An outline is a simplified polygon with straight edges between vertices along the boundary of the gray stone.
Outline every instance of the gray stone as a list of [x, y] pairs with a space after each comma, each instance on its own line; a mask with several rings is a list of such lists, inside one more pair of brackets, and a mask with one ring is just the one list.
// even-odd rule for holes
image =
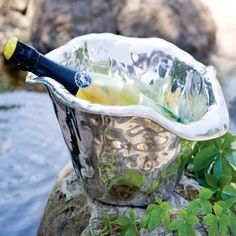
[[[105, 204], [88, 197], [82, 186], [82, 182], [79, 180], [74, 172], [71, 164], [67, 164], [59, 174], [50, 196], [48, 200], [40, 226], [38, 230], [38, 235], [58, 235], [62, 236], [69, 235], [89, 235], [89, 230], [93, 230], [94, 235], [99, 235], [103, 226], [103, 218], [107, 213], [113, 220], [119, 215], [123, 215], [128, 214], [130, 208]], [[184, 208], [188, 203], [188, 199], [196, 198], [200, 187], [195, 181], [183, 176], [176, 190], [168, 200], [173, 210], [177, 210], [179, 208]], [[174, 233], [166, 232], [164, 228], [160, 227], [151, 232], [142, 229], [140, 233], [141, 236], [168, 235], [172, 235]], [[143, 208], [133, 208], [136, 214], [138, 220], [144, 216], [145, 211]], [[197, 235], [207, 235], [202, 224], [197, 224]]]
[[34, 16], [34, 14], [38, 7], [38, 0], [20, 0], [22, 1], [12, 0], [7, 1], [5, 0], [0, 0], [0, 51], [2, 51], [5, 44], [10, 37], [16, 36], [20, 38], [25, 41], [28, 41], [30, 38], [30, 32], [31, 26]]
[[[2, 52], [6, 43], [8, 39], [14, 36], [19, 38], [24, 41], [28, 42], [30, 39], [30, 35], [31, 27], [34, 15], [34, 13], [37, 9], [39, 0], [19, 0], [21, 1], [13, 0], [0, 0], [0, 52]], [[13, 65], [5, 65], [0, 58], [0, 74], [2, 73], [5, 81], [7, 85], [15, 87], [16, 86], [23, 87], [26, 73], [20, 71]]]
[[95, 0], [87, 1], [83, 0], [77, 1], [73, 0], [65, 1], [61, 0], [57, 1], [53, 0], [42, 0], [35, 14], [34, 21], [31, 33], [31, 39], [34, 45], [44, 53], [65, 43], [74, 37], [94, 32], [108, 32], [117, 33], [128, 36], [139, 37], [160, 37], [166, 39], [187, 51], [197, 57], [204, 56], [213, 48], [215, 41], [216, 28], [211, 13], [205, 3], [200, 0], [128, 0]]
[[213, 48], [215, 41], [216, 27], [211, 13], [207, 7], [202, 1], [190, 0], [133, 0], [131, 1], [127, 1], [125, 7], [124, 5], [118, 16], [118, 29], [119, 33], [127, 36], [144, 37], [161, 37], [173, 43], [197, 57], [205, 57], [208, 52]]
[[40, 7], [41, 11], [38, 11], [35, 17], [32, 32], [32, 40], [34, 45], [44, 53], [65, 43], [76, 36], [92, 33], [109, 32], [116, 33], [117, 27], [116, 19], [117, 17], [117, 13], [124, 0], [119, 1], [101, 0], [90, 0], [92, 1], [82, 0], [78, 1], [72, 0], [65, 1], [61, 0], [57, 1], [53, 0], [43, 0]]

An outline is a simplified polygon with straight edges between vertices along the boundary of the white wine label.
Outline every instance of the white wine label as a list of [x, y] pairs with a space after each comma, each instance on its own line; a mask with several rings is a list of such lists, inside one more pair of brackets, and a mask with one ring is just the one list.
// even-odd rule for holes
[[89, 87], [90, 86], [92, 82], [92, 78], [87, 74], [83, 72], [77, 72], [74, 77], [75, 82], [78, 87], [81, 88], [85, 89]]

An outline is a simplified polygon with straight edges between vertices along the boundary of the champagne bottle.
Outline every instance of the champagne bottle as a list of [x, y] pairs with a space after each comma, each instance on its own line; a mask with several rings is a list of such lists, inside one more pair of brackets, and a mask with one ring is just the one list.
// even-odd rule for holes
[[50, 77], [63, 85], [69, 92], [75, 96], [93, 103], [108, 105], [144, 105], [150, 107], [168, 117], [177, 120], [179, 119], [170, 111], [164, 107], [156, 103], [151, 99], [139, 91], [136, 87], [132, 85], [131, 80], [127, 83], [124, 83], [122, 79], [116, 78], [103, 74], [92, 72], [79, 71], [65, 66], [51, 60], [43, 55], [35, 49], [21, 42], [16, 37], [10, 39], [6, 45], [4, 51], [5, 58], [18, 66], [18, 68], [24, 71], [29, 71], [38, 76]]
[[62, 84], [70, 93], [82, 99], [95, 103], [110, 105], [126, 105], [139, 104], [140, 97], [140, 93], [137, 89], [133, 88], [129, 85], [123, 84], [121, 80], [114, 79], [109, 76], [99, 73], [79, 71], [65, 66], [55, 62], [46, 57], [33, 48], [25, 44], [14, 37], [15, 38], [10, 39], [6, 45], [4, 51], [4, 55], [7, 60], [17, 65], [19, 69], [31, 72], [38, 76], [50, 77]]

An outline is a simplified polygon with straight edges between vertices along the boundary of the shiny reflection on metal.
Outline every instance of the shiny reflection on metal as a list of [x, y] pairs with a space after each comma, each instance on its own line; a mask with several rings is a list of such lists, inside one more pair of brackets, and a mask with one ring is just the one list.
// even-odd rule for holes
[[[227, 131], [229, 123], [228, 113], [224, 98], [213, 67], [207, 67], [197, 61], [188, 54], [167, 41], [157, 38], [150, 38], [146, 39], [136, 38], [132, 38], [105, 33], [103, 34], [91, 34], [75, 38], [65, 45], [55, 50], [48, 54], [50, 58], [66, 65], [87, 71], [93, 71], [97, 68], [108, 71], [112, 75], [118, 74], [124, 78], [128, 76], [134, 83], [139, 90], [152, 99], [163, 109], [156, 110], [151, 107], [140, 105], [116, 106], [111, 106], [91, 103], [85, 100], [77, 98], [69, 93], [57, 82], [49, 78], [36, 78], [32, 75], [28, 76], [27, 83], [43, 83], [65, 104], [81, 111], [97, 114], [116, 116], [137, 116], [147, 118], [152, 120], [171, 132], [182, 138], [193, 140], [205, 140], [217, 137], [223, 135]], [[168, 112], [174, 115], [176, 119], [170, 118]]]
[[[112, 75], [127, 76], [138, 83], [137, 87], [146, 95], [150, 97], [164, 109], [156, 110], [150, 107], [141, 105], [113, 106], [94, 104], [71, 95], [64, 87], [52, 79], [44, 77], [41, 78], [28, 74], [27, 83], [42, 83], [48, 88], [63, 135], [71, 154], [74, 168], [78, 176], [82, 179], [86, 190], [90, 196], [110, 204], [143, 206], [152, 202], [158, 193], [162, 198], [167, 198], [169, 193], [173, 191], [177, 180], [179, 161], [178, 155], [179, 149], [179, 137], [194, 140], [204, 140], [220, 136], [225, 133], [228, 127], [228, 113], [222, 92], [212, 67], [206, 67], [195, 60], [188, 54], [166, 41], [156, 38], [144, 39], [130, 38], [105, 33], [107, 34], [92, 34], [76, 38], [65, 45], [49, 53], [48, 57], [63, 64], [87, 71], [93, 71], [95, 67], [104, 70]], [[174, 114], [174, 118], [169, 116], [170, 113]]]
[[135, 116], [131, 117], [116, 117], [112, 116], [87, 113], [67, 106], [59, 101], [52, 91], [50, 92], [56, 114], [64, 137], [71, 154], [74, 168], [77, 174], [83, 181], [86, 192], [92, 197], [110, 204], [141, 206], [147, 205], [152, 202], [157, 194], [165, 200], [170, 193], [174, 191], [178, 174], [179, 158], [177, 158], [179, 151], [179, 138], [175, 135], [167, 131], [151, 120]]

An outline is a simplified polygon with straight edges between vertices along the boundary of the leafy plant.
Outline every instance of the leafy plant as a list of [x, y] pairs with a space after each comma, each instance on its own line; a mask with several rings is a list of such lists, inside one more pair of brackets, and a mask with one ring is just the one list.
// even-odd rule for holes
[[235, 201], [217, 201], [219, 202], [215, 202], [213, 207], [213, 211], [212, 213], [208, 213], [204, 218], [204, 223], [209, 225], [209, 236], [214, 236], [218, 234], [216, 233], [220, 233], [221, 236], [225, 236], [230, 230], [234, 236], [235, 234], [236, 236], [236, 230], [235, 226], [236, 220], [235, 222], [236, 216], [234, 212], [230, 211], [230, 207], [234, 204], [235, 204]]
[[193, 149], [193, 153], [195, 153], [193, 164], [194, 166], [193, 170], [194, 170], [197, 181], [203, 186], [209, 188], [214, 191], [215, 201], [220, 199], [225, 196], [222, 192], [225, 186], [230, 184], [231, 182], [236, 183], [236, 149], [233, 148], [232, 144], [236, 141], [236, 137], [229, 133], [228, 133], [223, 136], [214, 140], [198, 142]]
[[103, 228], [100, 233], [100, 236], [107, 235], [111, 235], [113, 230], [112, 227], [111, 220], [109, 216], [107, 215], [106, 215], [103, 220], [104, 225]]
[[116, 233], [121, 236], [137, 236], [140, 229], [146, 229], [151, 231], [158, 227], [163, 226], [168, 231], [177, 231], [179, 236], [196, 236], [195, 226], [202, 220], [208, 226], [209, 230], [208, 235], [213, 236], [219, 235], [224, 236], [230, 232], [234, 235], [236, 235], [236, 216], [234, 210], [230, 210], [235, 206], [236, 200], [235, 193], [230, 189], [228, 193], [231, 195], [231, 199], [216, 201], [218, 202], [211, 203], [213, 193], [210, 189], [203, 188], [199, 194], [199, 198], [191, 201], [185, 209], [180, 209], [177, 211], [172, 210], [168, 202], [162, 200], [158, 197], [156, 197], [156, 203], [148, 205], [144, 217], [141, 219], [136, 219], [133, 209], [130, 209], [129, 216], [121, 215], [115, 220], [111, 221], [107, 215], [104, 219], [104, 226], [101, 232], [100, 236], [113, 235]]
[[162, 224], [164, 225], [166, 229], [169, 229], [170, 221], [169, 210], [170, 212], [171, 208], [168, 202], [164, 201], [163, 203], [159, 197], [156, 197], [156, 204], [149, 204], [146, 210], [146, 214], [140, 222], [139, 225], [140, 228], [147, 228], [148, 230], [152, 230]]
[[171, 222], [170, 227], [169, 229], [172, 231], [177, 229], [178, 235], [183, 236], [185, 236], [190, 235], [188, 236], [196, 235], [194, 227], [194, 225], [198, 223], [199, 220], [198, 219], [193, 213], [193, 215], [189, 213], [188, 208], [185, 210], [180, 208], [178, 212], [179, 213], [179, 217]]
[[124, 216], [122, 215], [117, 218], [114, 223], [119, 226], [120, 226], [121, 230], [120, 236], [134, 236], [138, 235], [138, 230], [135, 220], [136, 222], [136, 219], [135, 214], [133, 209], [130, 209], [129, 214], [129, 218], [128, 216]]
[[[162, 226], [168, 231], [175, 231], [181, 236], [192, 236], [196, 235], [195, 227], [200, 221], [208, 226], [208, 236], [214, 236], [219, 235], [224, 236], [230, 233], [236, 236], [236, 189], [234, 184], [236, 183], [236, 150], [232, 144], [236, 141], [236, 137], [229, 133], [221, 137], [210, 141], [192, 142], [183, 139], [181, 144], [180, 159], [181, 157], [180, 173], [187, 171], [190, 176], [195, 177], [198, 182], [205, 187], [199, 193], [199, 198], [191, 201], [185, 209], [173, 210], [168, 202], [162, 200], [156, 196], [155, 203], [148, 205], [143, 218], [137, 220], [133, 210], [131, 209], [128, 216], [120, 216], [112, 222], [108, 215], [104, 219], [104, 226], [101, 235], [112, 235], [117, 234], [121, 236], [136, 236], [141, 229], [145, 229], [151, 231], [158, 227]], [[146, 180], [141, 176], [132, 175], [130, 171], [126, 176], [131, 187], [139, 187]]]
[[181, 146], [179, 156], [181, 161], [179, 169], [179, 179], [180, 179], [184, 171], [186, 171], [186, 170], [191, 162], [193, 161], [193, 148], [196, 143], [191, 141], [182, 139], [180, 145]]

